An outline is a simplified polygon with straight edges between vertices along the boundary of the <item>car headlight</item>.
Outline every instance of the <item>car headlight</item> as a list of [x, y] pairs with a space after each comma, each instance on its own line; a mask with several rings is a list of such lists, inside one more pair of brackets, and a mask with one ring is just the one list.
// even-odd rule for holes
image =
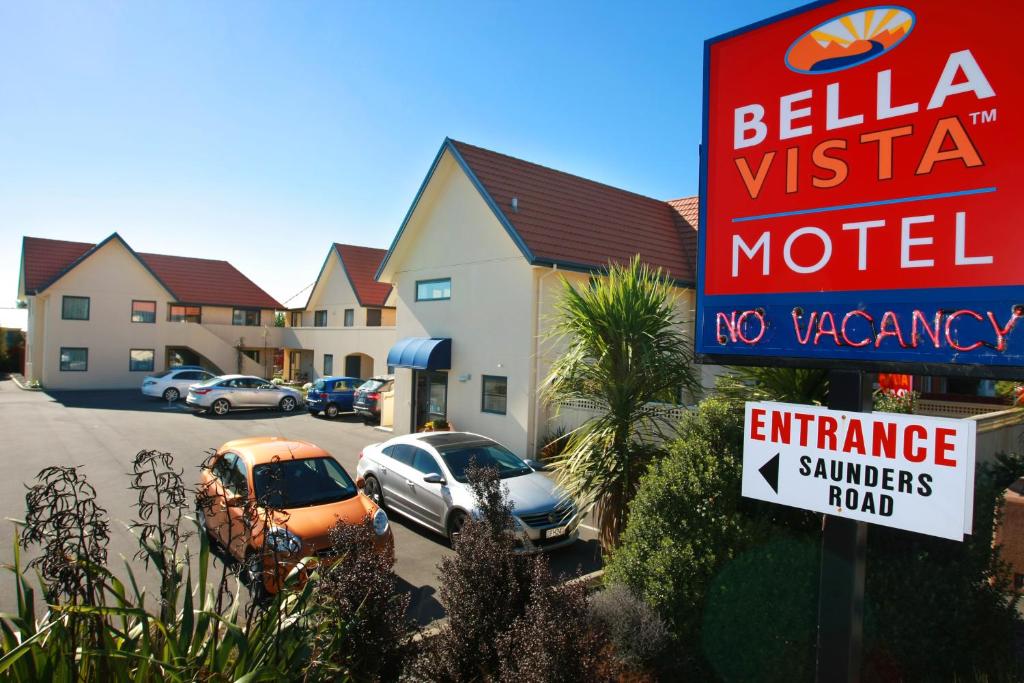
[[284, 528], [278, 527], [273, 527], [267, 534], [265, 540], [266, 547], [275, 552], [294, 554], [300, 552], [302, 545], [302, 539], [297, 535]]
[[373, 519], [373, 528], [376, 535], [381, 536], [387, 532], [389, 524], [387, 516], [384, 510], [378, 508], [374, 514]]

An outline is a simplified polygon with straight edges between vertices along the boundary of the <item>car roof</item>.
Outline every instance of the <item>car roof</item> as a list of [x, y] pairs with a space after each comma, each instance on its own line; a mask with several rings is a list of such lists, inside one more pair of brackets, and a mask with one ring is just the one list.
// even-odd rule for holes
[[171, 371], [186, 370], [205, 370], [205, 368], [201, 366], [197, 365], [181, 365], [168, 368]]
[[468, 432], [445, 432], [427, 432], [411, 435], [411, 440], [425, 443], [440, 451], [452, 446], [486, 443], [497, 443], [494, 439], [477, 434]]
[[236, 374], [225, 374], [217, 377], [217, 379], [225, 380], [230, 379], [237, 379], [242, 378], [253, 379], [257, 379], [263, 381], [267, 381], [259, 377], [250, 375]]
[[218, 452], [232, 451], [240, 455], [253, 466], [269, 463], [277, 459], [283, 460], [316, 458], [321, 457], [331, 457], [327, 451], [309, 441], [290, 439], [278, 436], [261, 436], [232, 440], [222, 445]]
[[338, 376], [333, 375], [329, 376], [323, 377], [317, 381], [324, 381], [347, 380], [352, 380], [363, 381], [362, 378], [349, 376]]

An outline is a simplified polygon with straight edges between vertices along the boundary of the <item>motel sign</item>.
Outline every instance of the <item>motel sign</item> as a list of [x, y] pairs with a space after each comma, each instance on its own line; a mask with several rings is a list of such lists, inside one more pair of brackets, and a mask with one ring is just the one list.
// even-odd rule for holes
[[697, 354], [710, 361], [738, 363], [781, 358], [802, 366], [836, 361], [864, 369], [947, 364], [950, 373], [987, 365], [986, 374], [1010, 374], [1024, 367], [1024, 271], [1019, 262], [1024, 249], [1024, 136], [1016, 128], [1024, 75], [1015, 53], [1016, 29], [1024, 20], [1024, 4], [982, 0], [966, 5], [955, 0], [930, 0], [890, 5], [843, 1], [821, 4], [710, 41], [706, 44], [704, 145], [702, 152]]

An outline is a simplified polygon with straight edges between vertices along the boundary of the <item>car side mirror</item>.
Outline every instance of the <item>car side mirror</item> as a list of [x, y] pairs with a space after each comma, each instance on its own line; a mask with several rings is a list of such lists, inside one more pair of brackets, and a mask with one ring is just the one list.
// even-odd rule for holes
[[365, 487], [365, 480], [362, 476], [358, 476], [355, 480], [355, 484], [357, 488], [361, 490]]
[[425, 483], [445, 485], [447, 483], [445, 478], [439, 474], [435, 473], [431, 473], [424, 476], [423, 480]]
[[525, 461], [527, 465], [536, 471], [548, 471], [548, 466], [534, 459], [529, 459]]

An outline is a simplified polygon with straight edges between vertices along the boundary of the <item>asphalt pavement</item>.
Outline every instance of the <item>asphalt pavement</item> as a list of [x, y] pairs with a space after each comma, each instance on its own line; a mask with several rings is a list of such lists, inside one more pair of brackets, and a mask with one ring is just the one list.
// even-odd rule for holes
[[[172, 453], [189, 483], [194, 482], [207, 451], [235, 438], [265, 435], [308, 440], [330, 451], [354, 478], [359, 451], [367, 444], [386, 440], [391, 434], [367, 425], [354, 416], [341, 416], [335, 420], [314, 417], [303, 410], [289, 415], [274, 411], [237, 412], [218, 418], [195, 414], [181, 403], [169, 405], [162, 400], [145, 397], [135, 391], [36, 392], [21, 390], [11, 379], [0, 379], [0, 455], [6, 462], [5, 473], [0, 479], [0, 518], [23, 519], [25, 489], [40, 469], [52, 465], [78, 465], [97, 491], [99, 502], [109, 512], [111, 532], [109, 563], [116, 573], [124, 566], [121, 557], [126, 557], [139, 576], [145, 573], [141, 561], [132, 559], [138, 547], [126, 526], [134, 516], [134, 493], [128, 489], [132, 459], [139, 450], [155, 449]], [[445, 539], [398, 517], [391, 518], [396, 550], [396, 569], [401, 589], [412, 593], [411, 616], [423, 625], [443, 615], [443, 609], [436, 599], [438, 561], [451, 552]], [[548, 554], [555, 573], [589, 572], [600, 568], [600, 550], [593, 531], [583, 528], [578, 544]], [[12, 562], [13, 523], [0, 520], [0, 563]], [[0, 574], [0, 611], [12, 611], [15, 591], [9, 575]]]

